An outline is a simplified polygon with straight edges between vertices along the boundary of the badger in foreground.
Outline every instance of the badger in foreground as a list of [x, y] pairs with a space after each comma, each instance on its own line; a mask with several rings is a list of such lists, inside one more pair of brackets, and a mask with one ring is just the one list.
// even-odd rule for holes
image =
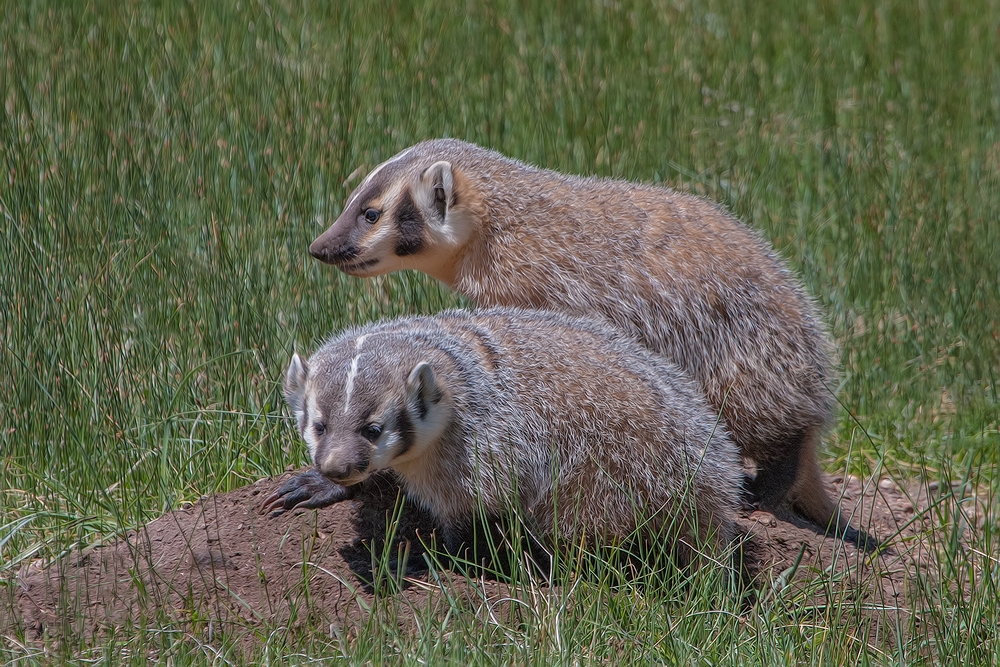
[[351, 194], [339, 219], [310, 245], [311, 255], [353, 276], [369, 277], [407, 268], [425, 272], [482, 306], [542, 308], [578, 315], [600, 316], [653, 351], [668, 358], [697, 382], [713, 407], [721, 413], [744, 457], [757, 466], [743, 492], [748, 503], [774, 512], [788, 506], [824, 529], [859, 540], [825, 491], [816, 456], [821, 437], [832, 416], [833, 396], [832, 347], [814, 306], [795, 276], [760, 236], [710, 201], [657, 186], [565, 175], [540, 169], [458, 140], [442, 139], [417, 144], [375, 168]]
[[697, 565], [726, 553], [734, 536], [734, 516], [742, 473], [739, 454], [724, 425], [695, 386], [677, 368], [600, 322], [538, 311], [499, 309], [472, 313], [461, 311], [381, 323], [347, 331], [324, 345], [307, 361], [293, 355], [284, 383], [285, 394], [316, 468], [293, 479], [264, 503], [267, 510], [335, 503], [352, 495], [352, 488], [379, 470], [394, 470], [408, 495], [426, 507], [442, 524], [445, 549], [453, 553], [462, 546], [475, 517], [517, 516], [543, 546], [555, 537], [604, 545], [630, 539], [667, 540], [671, 552], [682, 565]]

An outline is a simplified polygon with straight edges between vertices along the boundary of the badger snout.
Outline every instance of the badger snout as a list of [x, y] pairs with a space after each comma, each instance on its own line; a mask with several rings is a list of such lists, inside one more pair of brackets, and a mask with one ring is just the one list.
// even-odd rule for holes
[[316, 462], [316, 468], [322, 475], [339, 484], [349, 486], [364, 480], [369, 474], [369, 462], [365, 460], [348, 460], [338, 457], [331, 456], [322, 461]]
[[310, 246], [309, 251], [314, 258], [329, 264], [339, 264], [348, 262], [359, 254], [360, 250], [357, 245], [350, 243], [339, 243], [326, 239], [326, 234], [319, 236]]

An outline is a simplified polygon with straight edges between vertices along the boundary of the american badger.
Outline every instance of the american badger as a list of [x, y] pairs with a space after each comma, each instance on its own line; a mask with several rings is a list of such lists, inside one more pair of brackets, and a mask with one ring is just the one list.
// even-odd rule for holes
[[578, 315], [603, 316], [619, 329], [675, 363], [699, 383], [712, 406], [721, 413], [744, 456], [756, 464], [757, 472], [745, 489], [748, 501], [773, 511], [787, 504], [825, 529], [853, 534], [824, 489], [816, 452], [832, 413], [832, 348], [814, 306], [793, 274], [760, 236], [710, 201], [657, 186], [565, 175], [540, 169], [461, 141], [444, 139], [417, 144], [375, 168], [351, 194], [339, 219], [310, 245], [311, 254], [351, 275], [367, 277], [407, 268], [425, 272], [482, 306], [542, 308]]
[[286, 509], [298, 503], [314, 506], [349, 497], [350, 488], [380, 470], [393, 469], [410, 497], [423, 504], [442, 524], [446, 549], [458, 549], [480, 507], [488, 518], [517, 514], [544, 543], [553, 536], [600, 541], [644, 537], [667, 539], [675, 556], [684, 564], [705, 562], [699, 554], [721, 555], [731, 543], [742, 471], [739, 453], [718, 416], [680, 370], [600, 322], [539, 311], [498, 309], [478, 312], [452, 311], [433, 316], [385, 322], [347, 331], [322, 346], [307, 362], [294, 355], [286, 373], [284, 391], [318, 473], [332, 481], [324, 491], [316, 473], [300, 474], [265, 503], [268, 509]]

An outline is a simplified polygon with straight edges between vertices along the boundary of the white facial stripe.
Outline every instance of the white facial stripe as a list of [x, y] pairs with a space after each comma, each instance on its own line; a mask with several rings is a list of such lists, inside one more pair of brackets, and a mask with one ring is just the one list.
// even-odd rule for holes
[[362, 345], [369, 335], [365, 334], [357, 337], [355, 348], [356, 354], [352, 361], [347, 375], [345, 387], [345, 399], [344, 414], [346, 415], [349, 409], [354, 381], [357, 374]]
[[351, 397], [353, 389], [354, 380], [358, 370], [360, 353], [353, 358], [347, 377], [346, 382], [344, 413], [346, 415], [349, 409]]
[[318, 414], [318, 409], [315, 397], [310, 395], [306, 402], [305, 423], [302, 434], [310, 453], [310, 458], [315, 462], [315, 456], [318, 443], [312, 423], [313, 415]]
[[[397, 230], [396, 225], [386, 224], [380, 224], [371, 235], [364, 238], [364, 244], [368, 250], [376, 247], [385, 239], [396, 234]], [[390, 191], [388, 191], [383, 199], [385, 209], [387, 210], [393, 207], [401, 194], [403, 188], [403, 184], [399, 184]]]
[[345, 212], [353, 204], [355, 199], [380, 171], [388, 165], [398, 161], [405, 157], [413, 147], [384, 162], [375, 168], [356, 189], [355, 193], [347, 203], [344, 208]]

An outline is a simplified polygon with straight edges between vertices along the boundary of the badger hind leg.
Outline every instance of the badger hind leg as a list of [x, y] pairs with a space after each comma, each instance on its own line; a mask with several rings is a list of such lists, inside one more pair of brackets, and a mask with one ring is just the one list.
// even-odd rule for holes
[[880, 547], [879, 541], [863, 530], [856, 529], [851, 526], [838, 505], [830, 498], [825, 489], [823, 477], [818, 463], [817, 454], [821, 433], [820, 429], [810, 429], [804, 438], [799, 453], [797, 478], [788, 493], [792, 508], [799, 514], [820, 526], [827, 535], [839, 537], [867, 552], [873, 552]]
[[827, 494], [817, 456], [822, 430], [815, 426], [788, 438], [780, 447], [771, 447], [778, 455], [758, 462], [758, 471], [755, 477], [745, 483], [743, 501], [751, 508], [758, 508], [780, 515], [789, 507], [797, 515], [810, 521], [819, 527], [824, 534], [841, 538], [870, 553], [879, 547], [879, 542], [863, 531], [852, 528], [838, 506]]
[[[773, 442], [769, 443], [770, 456], [757, 461], [758, 468], [755, 477], [744, 481], [743, 500], [748, 509], [762, 509], [768, 511], [776, 511], [784, 504], [800, 473], [800, 466], [804, 459], [808, 459], [809, 455], [804, 452], [806, 433], [799, 432], [779, 443]], [[815, 445], [811, 455], [815, 465]], [[821, 488], [819, 494], [824, 495]]]

